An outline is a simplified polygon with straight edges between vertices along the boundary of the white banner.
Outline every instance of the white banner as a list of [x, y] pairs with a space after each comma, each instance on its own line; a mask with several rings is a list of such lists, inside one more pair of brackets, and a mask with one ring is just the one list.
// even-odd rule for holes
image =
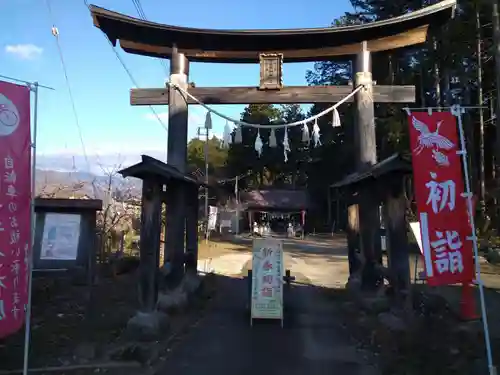
[[283, 260], [283, 244], [282, 240], [266, 238], [267, 239], [256, 239], [253, 241], [252, 264], [252, 294], [251, 317], [259, 319], [283, 319], [283, 271], [284, 267]]
[[209, 211], [208, 226], [208, 230], [215, 230], [216, 226], [217, 219], [218, 209], [216, 206], [209, 206]]
[[421, 233], [420, 222], [416, 221], [417, 222], [411, 222], [409, 223], [411, 230], [418, 245], [421, 253], [423, 256], [422, 238]]

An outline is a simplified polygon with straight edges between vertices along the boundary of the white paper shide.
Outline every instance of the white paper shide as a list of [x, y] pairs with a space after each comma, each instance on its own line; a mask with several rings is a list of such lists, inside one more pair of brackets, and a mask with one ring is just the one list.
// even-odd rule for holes
[[48, 213], [45, 218], [45, 222], [41, 248], [40, 259], [45, 260], [76, 260], [78, 252], [78, 245], [80, 234], [80, 223], [81, 219], [80, 215], [72, 214], [64, 214]]

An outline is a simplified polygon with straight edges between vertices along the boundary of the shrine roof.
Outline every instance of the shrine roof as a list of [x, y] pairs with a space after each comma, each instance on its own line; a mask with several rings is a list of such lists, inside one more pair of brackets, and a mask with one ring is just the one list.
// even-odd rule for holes
[[374, 165], [369, 169], [363, 172], [356, 172], [348, 175], [341, 180], [331, 185], [330, 188], [340, 188], [352, 185], [372, 179], [378, 179], [387, 175], [397, 173], [408, 174], [412, 173], [412, 167], [411, 160], [405, 156], [398, 153], [393, 154], [393, 155]]
[[334, 56], [346, 56], [356, 54], [359, 50], [359, 43], [367, 40], [367, 48], [373, 52], [395, 49], [422, 43], [426, 40], [428, 28], [432, 26], [440, 26], [453, 16], [457, 0], [444, 0], [433, 5], [394, 18], [358, 25], [335, 27], [291, 29], [233, 30], [192, 28], [167, 25], [138, 19], [93, 5], [89, 6], [94, 25], [102, 30], [115, 46], [118, 40], [122, 48], [128, 53], [157, 57], [170, 58], [174, 46], [191, 61], [200, 62], [227, 62], [232, 63], [243, 62], [254, 63], [259, 62], [259, 53], [283, 53], [284, 62], [329, 60]]
[[173, 180], [184, 183], [198, 185], [204, 185], [201, 181], [181, 172], [175, 167], [147, 155], [141, 155], [142, 161], [138, 163], [117, 172], [124, 177], [135, 177], [144, 180], [155, 178], [159, 180]]
[[254, 190], [240, 193], [240, 197], [243, 204], [246, 209], [272, 211], [307, 210], [310, 206], [309, 194], [304, 190], [267, 189], [269, 190]]

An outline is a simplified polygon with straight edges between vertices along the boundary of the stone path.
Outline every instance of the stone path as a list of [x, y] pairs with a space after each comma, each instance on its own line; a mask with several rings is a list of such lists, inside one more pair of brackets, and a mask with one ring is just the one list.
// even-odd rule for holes
[[[350, 375], [378, 375], [377, 369], [369, 365], [366, 353], [361, 351], [350, 341], [342, 327], [335, 303], [328, 299], [324, 291], [315, 286], [298, 284], [292, 285], [285, 295], [285, 325], [283, 329], [278, 321], [258, 321], [250, 328], [249, 313], [246, 308], [248, 301], [248, 285], [245, 279], [219, 276], [217, 297], [206, 317], [178, 345], [173, 348], [163, 367], [158, 373], [160, 375], [173, 373], [182, 375], [215, 374], [219, 375], [224, 374], [253, 375], [264, 372], [276, 375], [321, 375], [325, 374]], [[313, 281], [324, 284], [332, 283], [333, 278], [326, 270], [335, 270], [339, 261], [331, 262], [323, 256], [317, 258], [305, 259], [309, 255], [290, 254], [292, 272], [300, 272]], [[227, 255], [212, 262], [212, 266], [219, 269], [219, 273], [227, 272], [232, 274], [246, 262], [242, 256], [250, 254], [236, 254], [231, 257]]]
[[321, 375], [325, 374], [350, 375], [374, 375], [378, 374], [375, 368], [369, 365], [363, 352], [359, 351], [346, 337], [339, 321], [333, 304], [325, 299], [324, 293], [311, 286], [293, 286], [286, 299], [285, 326], [281, 329], [279, 321], [257, 321], [252, 328], [249, 323], [249, 315], [246, 309], [247, 295], [246, 280], [225, 277], [221, 276], [218, 282], [219, 291], [213, 307], [204, 320], [185, 337], [182, 342], [172, 349], [164, 367], [156, 374], [168, 374], [172, 373], [184, 375], [213, 374], [224, 374], [253, 375], [264, 372], [279, 375]]
[[[300, 240], [284, 239], [285, 264], [285, 268], [291, 270], [292, 275], [294, 275], [303, 282], [306, 281], [318, 286], [324, 286], [332, 288], [343, 287], [347, 280], [348, 272], [346, 242], [344, 238], [340, 237], [334, 239], [322, 240], [317, 241], [311, 240]], [[243, 270], [248, 267], [251, 260], [251, 252], [239, 252], [234, 254], [228, 254], [208, 260], [200, 260], [198, 266], [199, 272], [213, 272], [220, 275], [232, 276], [237, 275], [241, 275]], [[239, 237], [235, 239], [235, 243], [251, 245], [251, 239]]]

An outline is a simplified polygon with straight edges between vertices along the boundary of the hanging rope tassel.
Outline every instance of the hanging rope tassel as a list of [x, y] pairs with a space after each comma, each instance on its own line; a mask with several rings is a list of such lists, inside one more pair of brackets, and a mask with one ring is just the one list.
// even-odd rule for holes
[[275, 131], [274, 127], [273, 129], [272, 127], [269, 139], [269, 147], [274, 148], [278, 147], [277, 146], [277, 141]]
[[314, 123], [313, 130], [313, 135], [314, 147], [316, 147], [321, 146], [320, 135], [320, 129], [316, 119]]
[[284, 161], [287, 162], [288, 160], [288, 158], [287, 153], [291, 151], [289, 143], [288, 134], [288, 129], [289, 128], [285, 127], [284, 137], [283, 141], [284, 155]]
[[241, 144], [242, 142], [242, 131], [241, 126], [238, 125], [235, 130], [234, 143]]
[[229, 148], [232, 142], [231, 131], [228, 121], [227, 123], [227, 120], [224, 128], [222, 146], [225, 148]]
[[310, 141], [310, 137], [309, 130], [307, 123], [305, 123], [303, 124], [302, 135], [302, 142], [309, 144]]
[[263, 143], [260, 135], [260, 131], [258, 131], [254, 146], [256, 151], [257, 151], [259, 157], [260, 157], [262, 153]]
[[338, 112], [336, 108], [333, 111], [332, 123], [332, 127], [339, 127], [341, 126], [340, 117]]

